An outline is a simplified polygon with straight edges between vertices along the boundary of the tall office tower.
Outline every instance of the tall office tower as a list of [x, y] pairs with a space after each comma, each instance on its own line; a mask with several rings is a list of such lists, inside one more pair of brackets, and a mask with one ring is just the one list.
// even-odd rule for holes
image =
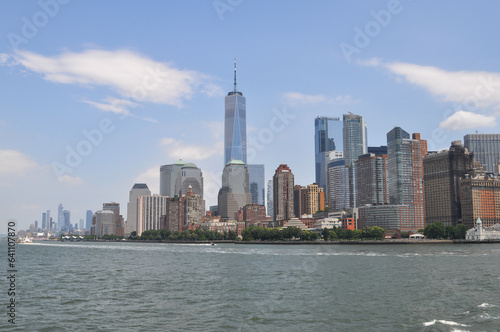
[[387, 155], [387, 146], [382, 146], [378, 147], [368, 147], [367, 149], [367, 153], [371, 153], [375, 155], [375, 156], [382, 155]]
[[228, 94], [225, 98], [225, 121], [224, 140], [224, 164], [226, 165], [232, 160], [240, 160], [247, 164], [247, 148], [246, 125], [246, 100], [241, 92], [237, 91], [236, 76], [236, 59], [234, 65], [234, 90], [228, 93]]
[[85, 229], [89, 231], [90, 231], [91, 226], [92, 216], [93, 214], [91, 210], [87, 210], [86, 213], [86, 218]]
[[249, 175], [249, 191], [252, 196], [252, 204], [256, 204], [263, 205], [265, 204], [265, 189], [264, 185], [265, 169], [263, 164], [248, 164], [247, 167]]
[[489, 227], [494, 225], [500, 223], [500, 180], [487, 174], [480, 176], [476, 176], [473, 178], [466, 176], [466, 178], [460, 180], [460, 189], [462, 216], [462, 222], [469, 228], [473, 228], [478, 218], [480, 218], [484, 227]]
[[249, 192], [249, 177], [247, 168], [244, 162], [240, 160], [232, 160], [224, 168], [222, 176], [222, 187], [219, 191], [218, 198], [218, 207], [221, 218], [225, 220], [235, 220], [235, 214], [243, 207], [248, 204], [251, 204], [252, 200], [251, 194]]
[[127, 204], [127, 220], [125, 228], [125, 234], [127, 235], [133, 232], [137, 232], [138, 208], [138, 196], [151, 196], [151, 192], [148, 187], [146, 183], [135, 183], [129, 193], [129, 200]]
[[340, 210], [353, 208], [350, 201], [349, 174], [349, 168], [345, 166], [345, 159], [337, 159], [339, 160], [334, 160], [328, 163], [328, 193], [327, 197], [329, 208], [336, 210]]
[[63, 211], [64, 211], [62, 203], [58, 205], [58, 213], [57, 228], [61, 230], [64, 229], [65, 224], [64, 221], [64, 215]]
[[424, 176], [425, 207], [426, 223], [441, 222], [446, 225], [457, 226], [462, 220], [462, 212], [460, 198], [460, 180], [465, 178], [465, 174], [473, 168], [473, 153], [470, 153], [461, 143], [461, 141], [454, 141], [449, 149], [445, 149], [438, 152], [428, 154], [423, 160]]
[[294, 185], [294, 176], [290, 168], [285, 164], [281, 164], [276, 170], [273, 179], [273, 200], [274, 204], [273, 209], [274, 214], [272, 220], [282, 223], [282, 221], [290, 219], [294, 217], [294, 197], [293, 193]]
[[359, 156], [367, 153], [367, 131], [365, 122], [362, 116], [351, 113], [343, 114], [343, 152], [346, 166], [352, 166]]
[[84, 229], [84, 220], [82, 219], [80, 219], [78, 225], [78, 229]]
[[300, 218], [305, 212], [304, 204], [303, 200], [303, 196], [306, 189], [306, 187], [304, 186], [298, 185], [294, 185], [293, 195], [294, 203], [294, 216], [298, 218]]
[[423, 178], [423, 158], [427, 153], [427, 142], [421, 139], [418, 133], [413, 134], [413, 138], [409, 139], [409, 134], [399, 127], [396, 127], [387, 134], [388, 150], [387, 167], [389, 195], [389, 202], [392, 204], [406, 204], [410, 206], [410, 221], [406, 224], [402, 225], [402, 230], [417, 230], [425, 227], [425, 208]]
[[187, 163], [182, 160], [180, 160], [175, 163], [170, 165], [164, 165], [160, 167], [160, 195], [172, 197], [176, 195], [182, 196], [187, 193], [188, 186], [191, 186], [194, 193], [203, 197], [203, 175], [201, 170], [194, 163]]
[[274, 212], [273, 195], [273, 180], [268, 180], [267, 187], [267, 215], [270, 216], [274, 216]]
[[94, 214], [92, 218], [91, 235], [95, 235], [101, 237], [104, 235], [116, 235], [116, 229], [115, 216], [113, 211], [109, 210], [99, 210]]
[[364, 119], [359, 115], [349, 113], [343, 115], [343, 138], [344, 150], [343, 150], [346, 168], [348, 166], [349, 178], [349, 205], [353, 207], [357, 206], [356, 201], [356, 191], [355, 174], [354, 163], [358, 158], [359, 156], [367, 153], [367, 131]]
[[497, 166], [500, 159], [500, 134], [468, 134], [464, 136], [464, 145], [469, 151], [474, 153], [474, 160], [479, 161], [484, 171], [488, 173], [493, 173], [498, 174]]
[[44, 213], [46, 212], [42, 213], [42, 230], [45, 230], [46, 228], [47, 220], [46, 216], [47, 217], [46, 213]]
[[161, 216], [161, 224], [160, 229], [167, 230], [171, 232], [179, 232], [183, 231], [184, 217], [184, 207], [185, 203], [184, 201], [184, 197], [180, 197], [176, 195], [176, 196], [167, 198], [166, 203], [165, 210], [165, 214]]
[[380, 205], [381, 204], [388, 204], [387, 174], [386, 165], [387, 155], [383, 154], [377, 156], [373, 153], [369, 153], [364, 155], [359, 156], [357, 161], [355, 162], [356, 176], [356, 201], [358, 207], [370, 204]]
[[71, 224], [70, 215], [70, 211], [68, 210], [63, 210], [63, 224], [61, 229], [66, 230], [73, 230], [73, 225]]
[[316, 183], [325, 190], [327, 189], [327, 164], [330, 159], [330, 155], [328, 152], [333, 151], [342, 152], [343, 148], [343, 133], [342, 135], [343, 127], [342, 122], [339, 117], [334, 118], [326, 117], [318, 117], [315, 120], [315, 167]]
[[125, 234], [125, 228], [124, 219], [122, 215], [120, 213], [120, 204], [115, 202], [112, 202], [108, 203], [103, 203], [103, 210], [108, 210], [112, 211], [115, 215], [115, 222], [116, 226], [115, 231], [115, 235], [122, 236], [126, 235]]
[[191, 187], [189, 187], [187, 192], [184, 198], [184, 215], [183, 226], [182, 230], [187, 230], [188, 225], [192, 225], [201, 223], [202, 219], [205, 214], [205, 202], [200, 195], [194, 194], [194, 193]]
[[50, 216], [50, 210], [47, 210], [46, 213], [46, 230], [48, 231], [52, 231], [52, 220]]
[[152, 230], [157, 230], [161, 229], [161, 216], [165, 215], [166, 211], [167, 200], [171, 198], [167, 196], [155, 195], [149, 196], [139, 196], [138, 199], [137, 227], [137, 235], [141, 235], [143, 231]]

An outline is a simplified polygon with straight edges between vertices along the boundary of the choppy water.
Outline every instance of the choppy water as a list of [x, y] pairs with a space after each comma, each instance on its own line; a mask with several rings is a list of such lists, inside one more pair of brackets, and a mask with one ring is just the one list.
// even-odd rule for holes
[[[215, 245], [111, 243], [71, 243], [45, 242], [32, 245], [16, 245], [16, 254], [18, 261], [16, 323], [14, 328], [7, 323], [7, 309], [1, 314], [0, 329], [20, 331], [318, 331], [500, 331], [500, 244], [478, 245], [435, 244], [431, 245], [350, 245], [346, 246], [286, 245], [247, 245], [221, 244]], [[6, 277], [1, 276], [0, 290], [4, 303], [8, 302]], [[7, 253], [5, 241], [0, 245], [6, 258]], [[5, 259], [1, 271], [6, 275], [7, 265]]]

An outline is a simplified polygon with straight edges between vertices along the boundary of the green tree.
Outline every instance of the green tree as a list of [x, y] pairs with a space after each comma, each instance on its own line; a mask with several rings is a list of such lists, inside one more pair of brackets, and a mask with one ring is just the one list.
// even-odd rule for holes
[[456, 226], [455, 235], [455, 239], [465, 239], [466, 237], [466, 232], [468, 231], [468, 227], [467, 226], [463, 224], [460, 224]]
[[330, 230], [330, 229], [325, 228], [321, 231], [321, 235], [322, 235], [324, 240], [327, 241], [329, 240], [331, 231]]
[[446, 230], [444, 224], [441, 222], [435, 222], [426, 226], [424, 230], [424, 234], [427, 238], [436, 239], [440, 239], [446, 236]]

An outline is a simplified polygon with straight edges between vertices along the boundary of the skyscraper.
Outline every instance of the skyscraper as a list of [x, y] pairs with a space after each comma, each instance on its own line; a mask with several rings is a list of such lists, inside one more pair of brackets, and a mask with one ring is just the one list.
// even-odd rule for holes
[[63, 208], [62, 202], [58, 207], [58, 215], [57, 224], [57, 228], [61, 230], [64, 229], [65, 226]]
[[352, 166], [359, 156], [367, 153], [367, 131], [365, 122], [362, 116], [351, 113], [343, 114], [343, 152], [346, 165], [348, 167]]
[[326, 191], [327, 185], [327, 164], [330, 159], [328, 152], [331, 151], [335, 151], [342, 152], [343, 148], [343, 137], [342, 130], [343, 132], [342, 122], [339, 117], [334, 118], [326, 117], [318, 117], [315, 120], [315, 165], [316, 183]]
[[160, 167], [160, 196], [166, 196], [173, 197], [177, 195], [181, 196], [187, 193], [187, 189], [191, 185], [194, 193], [203, 197], [203, 175], [201, 170], [194, 163], [186, 163], [181, 159], [174, 163], [175, 164], [164, 165]]
[[498, 174], [498, 170], [497, 166], [500, 159], [500, 134], [469, 134], [464, 136], [464, 145], [469, 151], [474, 153], [474, 160], [479, 161], [484, 171], [488, 173], [493, 173]]
[[385, 154], [376, 156], [371, 153], [359, 156], [357, 161], [355, 163], [356, 175], [356, 203], [358, 207], [370, 204], [388, 204], [387, 175], [386, 165], [387, 155]]
[[87, 210], [86, 213], [86, 218], [85, 229], [88, 231], [90, 231], [91, 227], [92, 215], [93, 214], [91, 210]]
[[239, 160], [232, 160], [224, 167], [222, 178], [222, 187], [219, 191], [218, 198], [218, 202], [219, 214], [222, 219], [231, 220], [235, 220], [235, 213], [239, 211], [243, 207], [248, 204], [251, 204], [252, 200], [251, 194], [249, 192], [249, 177], [247, 168], [243, 161]]
[[273, 201], [274, 205], [273, 210], [274, 213], [273, 220], [282, 224], [283, 221], [294, 217], [294, 176], [290, 168], [285, 164], [281, 164], [276, 170], [273, 179]]
[[424, 174], [425, 205], [426, 223], [441, 222], [446, 225], [455, 226], [462, 221], [462, 213], [460, 195], [460, 180], [465, 178], [465, 174], [473, 168], [473, 154], [468, 151], [459, 141], [454, 141], [449, 149], [445, 149], [438, 152], [428, 154], [423, 160]]
[[228, 93], [228, 94], [225, 98], [225, 114], [224, 147], [224, 166], [232, 160], [240, 160], [247, 164], [247, 148], [246, 125], [246, 100], [241, 92], [237, 91], [236, 76], [236, 59], [234, 65], [234, 90]]
[[61, 228], [63, 230], [73, 230], [73, 225], [71, 224], [70, 215], [70, 211], [68, 210], [63, 210], [63, 220], [64, 220], [63, 224]]
[[274, 216], [274, 212], [273, 195], [273, 180], [268, 180], [267, 187], [267, 215], [270, 216]]
[[427, 142], [420, 139], [420, 134], [414, 133], [411, 140], [409, 134], [399, 127], [396, 127], [387, 134], [388, 154], [387, 164], [388, 174], [389, 200], [390, 204], [406, 204], [410, 206], [410, 218], [407, 224], [402, 225], [402, 230], [417, 230], [425, 227], [425, 212], [424, 195], [423, 172], [423, 159], [427, 152]]
[[130, 191], [129, 196], [129, 201], [127, 205], [127, 220], [125, 230], [125, 234], [129, 234], [133, 232], [137, 232], [138, 210], [138, 196], [150, 196], [151, 192], [148, 187], [145, 183], [136, 183]]
[[349, 169], [353, 169], [351, 168], [345, 167], [345, 161], [342, 157], [341, 159], [333, 160], [328, 163], [328, 168], [327, 172], [328, 178], [328, 189], [327, 198], [328, 204], [330, 208], [335, 210], [344, 209], [349, 209], [355, 207], [351, 205], [350, 198], [351, 197], [349, 185]]
[[248, 164], [247, 167], [249, 175], [249, 191], [252, 196], [252, 203], [254, 204], [265, 205], [265, 189], [264, 185], [265, 169], [263, 164]]
[[47, 215], [44, 211], [42, 214], [42, 230], [45, 230], [46, 229], [47, 219]]

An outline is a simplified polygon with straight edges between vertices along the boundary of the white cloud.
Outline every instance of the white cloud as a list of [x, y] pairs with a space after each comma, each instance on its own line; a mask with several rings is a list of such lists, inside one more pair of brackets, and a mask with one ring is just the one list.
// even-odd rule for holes
[[487, 116], [461, 110], [456, 112], [448, 118], [440, 123], [440, 128], [455, 130], [475, 128], [482, 127], [496, 127], [496, 121], [495, 117], [491, 116]]
[[385, 67], [392, 73], [396, 75], [396, 79], [402, 78], [411, 83], [425, 89], [435, 96], [439, 96], [445, 101], [461, 103], [466, 107], [471, 109], [476, 107], [485, 108], [491, 107], [495, 109], [500, 108], [500, 73], [480, 71], [447, 71], [436, 67], [397, 62], [391, 63], [383, 63], [378, 60], [372, 62], [374, 66], [379, 65]]
[[[119, 50], [111, 51], [95, 49], [90, 49], [79, 53], [67, 52], [51, 57], [25, 51], [19, 51], [13, 56], [18, 63], [33, 72], [39, 73], [48, 81], [65, 84], [81, 84], [87, 86], [104, 86], [112, 89], [121, 96], [121, 99], [128, 99], [133, 102], [148, 102], [160, 104], [165, 104], [182, 107], [184, 102], [189, 99], [197, 92], [212, 96], [222, 94], [222, 89], [211, 82], [211, 78], [207, 75], [196, 71], [178, 69], [171, 63], [155, 61], [144, 56], [127, 50]], [[104, 104], [88, 102], [90, 104], [106, 111], [121, 111], [109, 107]], [[2, 58], [5, 63], [10, 58]]]
[[160, 141], [160, 145], [164, 147], [166, 152], [170, 159], [182, 159], [190, 161], [197, 161], [207, 159], [213, 156], [218, 154], [222, 154], [223, 148], [223, 141], [221, 140], [210, 146], [194, 145], [185, 144], [184, 142], [177, 140], [173, 138], [164, 138]]
[[104, 99], [105, 103], [100, 103], [92, 101], [84, 100], [82, 102], [89, 104], [93, 106], [106, 112], [111, 112], [116, 114], [131, 115], [129, 108], [135, 108], [138, 104], [129, 100], [122, 99], [110, 97]]
[[158, 166], [154, 166], [141, 173], [141, 174], [134, 179], [134, 183], [146, 183], [152, 194], [157, 193], [159, 193], [159, 177], [160, 167]]
[[284, 103], [289, 106], [295, 106], [307, 104], [327, 103], [330, 104], [344, 105], [352, 102], [352, 97], [349, 95], [333, 97], [333, 98], [321, 94], [315, 95], [309, 95], [298, 92], [285, 92], [282, 97]]
[[79, 185], [84, 183], [83, 179], [79, 177], [73, 177], [68, 175], [64, 175], [60, 177], [59, 176], [58, 181], [61, 183], [71, 185]]
[[210, 132], [215, 139], [222, 139], [222, 138], [224, 134], [224, 122], [219, 121], [213, 121], [211, 122], [205, 122], [205, 124], [209, 129]]
[[38, 164], [32, 160], [29, 156], [25, 155], [20, 152], [13, 150], [0, 150], [0, 176], [22, 176], [28, 171], [38, 167]]

